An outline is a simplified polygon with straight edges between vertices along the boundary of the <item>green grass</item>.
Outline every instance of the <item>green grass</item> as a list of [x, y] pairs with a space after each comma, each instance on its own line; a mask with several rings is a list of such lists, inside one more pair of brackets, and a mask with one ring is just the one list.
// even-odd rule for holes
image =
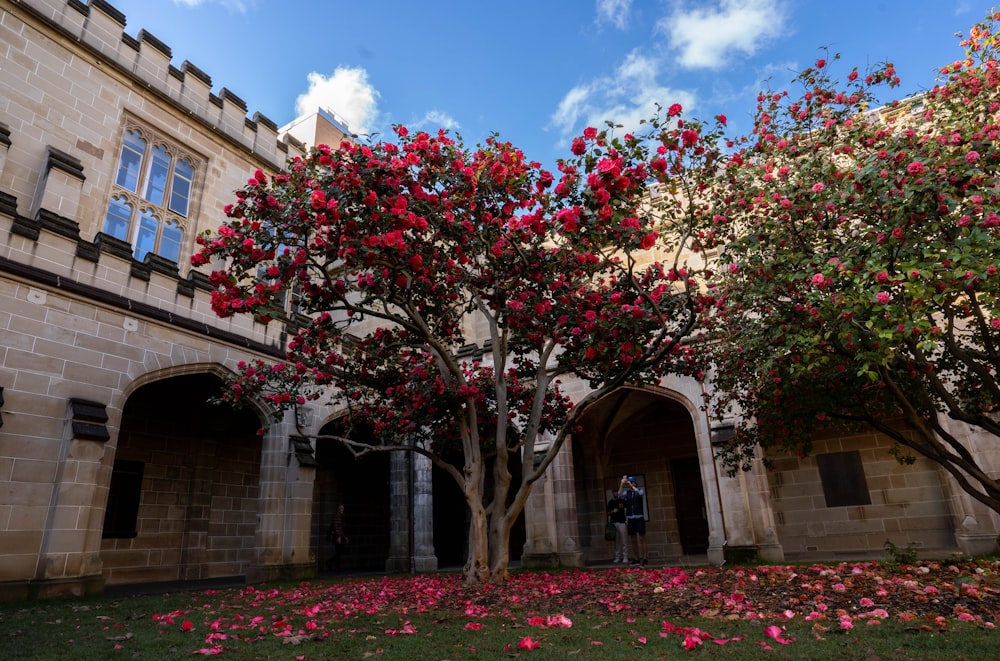
[[[852, 630], [841, 630], [835, 618], [818, 623], [803, 619], [669, 618], [674, 630], [663, 637], [665, 618], [654, 615], [633, 616], [626, 612], [610, 613], [592, 604], [562, 614], [573, 622], [570, 628], [544, 628], [532, 621], [532, 604], [467, 613], [454, 606], [432, 605], [421, 613], [407, 605], [424, 583], [392, 579], [392, 587], [413, 585], [413, 591], [388, 602], [396, 604], [373, 613], [331, 617], [304, 612], [311, 604], [343, 602], [345, 591], [357, 589], [351, 582], [330, 583], [341, 591], [328, 598], [321, 589], [300, 600], [303, 584], [276, 584], [259, 587], [257, 592], [234, 589], [123, 598], [97, 598], [0, 604], [0, 660], [73, 660], [200, 658], [196, 652], [221, 648], [220, 659], [408, 659], [434, 661], [468, 659], [660, 659], [710, 657], [714, 659], [891, 659], [948, 660], [1000, 658], [1000, 631], [985, 628], [982, 623], [953, 620], [934, 626], [929, 619], [907, 622], [887, 618], [875, 627], [858, 620]], [[707, 632], [704, 642], [689, 651], [684, 649], [684, 628]], [[766, 634], [768, 626], [778, 626], [783, 644]], [[540, 646], [523, 650], [518, 644], [528, 637]], [[372, 594], [358, 589], [363, 603]], [[211, 634], [227, 637], [206, 640]]]

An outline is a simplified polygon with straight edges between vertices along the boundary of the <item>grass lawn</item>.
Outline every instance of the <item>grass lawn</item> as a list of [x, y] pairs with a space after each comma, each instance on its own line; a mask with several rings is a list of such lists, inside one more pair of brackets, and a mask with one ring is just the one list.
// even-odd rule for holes
[[0, 659], [161, 659], [208, 655], [234, 659], [404, 659], [434, 660], [532, 658], [614, 659], [711, 657], [722, 659], [757, 659], [763, 655], [779, 659], [1000, 659], [1000, 634], [992, 626], [1000, 607], [996, 562], [924, 563], [902, 567], [872, 563], [684, 569], [672, 568], [542, 572], [515, 572], [504, 586], [467, 587], [458, 574], [349, 578], [341, 580], [275, 584], [146, 596], [0, 604]]

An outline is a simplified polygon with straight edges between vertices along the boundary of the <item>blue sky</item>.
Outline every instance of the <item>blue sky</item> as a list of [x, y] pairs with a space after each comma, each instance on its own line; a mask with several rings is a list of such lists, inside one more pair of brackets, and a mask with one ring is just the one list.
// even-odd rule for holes
[[126, 32], [134, 36], [143, 28], [171, 47], [175, 67], [187, 59], [211, 76], [216, 94], [224, 87], [246, 101], [250, 115], [259, 111], [280, 125], [320, 105], [345, 118], [352, 131], [387, 135], [392, 124], [434, 130], [442, 126], [458, 132], [470, 147], [496, 132], [548, 167], [567, 154], [569, 141], [587, 125], [602, 126], [609, 118], [630, 127], [651, 114], [654, 104], [682, 103], [686, 113], [706, 118], [726, 113], [734, 130], [747, 130], [757, 91], [769, 80], [772, 88], [783, 89], [794, 72], [824, 56], [822, 48], [841, 53], [840, 74], [889, 59], [903, 78], [902, 96], [932, 86], [937, 68], [961, 56], [955, 32], [964, 32], [987, 13], [994, 0], [571, 0], [121, 0], [111, 2], [127, 16]]

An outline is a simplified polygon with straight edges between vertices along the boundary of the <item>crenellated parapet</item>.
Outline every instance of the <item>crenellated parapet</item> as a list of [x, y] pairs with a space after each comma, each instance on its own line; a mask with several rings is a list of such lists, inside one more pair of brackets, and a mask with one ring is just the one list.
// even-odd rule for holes
[[186, 59], [178, 66], [172, 65], [173, 49], [143, 28], [134, 37], [125, 32], [126, 15], [104, 0], [20, 0], [14, 4], [93, 53], [99, 66], [112, 68], [181, 109], [188, 115], [228, 138], [256, 156], [276, 166], [282, 166], [287, 158], [303, 153], [303, 144], [280, 135], [278, 124], [257, 111], [248, 117], [247, 103], [231, 90], [222, 87], [217, 94], [213, 93], [211, 76]]

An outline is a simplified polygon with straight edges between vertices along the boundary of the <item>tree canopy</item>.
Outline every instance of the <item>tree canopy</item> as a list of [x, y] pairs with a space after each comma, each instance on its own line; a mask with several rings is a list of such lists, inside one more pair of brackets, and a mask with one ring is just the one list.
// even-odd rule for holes
[[[712, 299], [696, 286], [698, 264], [684, 264], [697, 212], [689, 191], [703, 189], [719, 156], [706, 137], [719, 129], [681, 122], [679, 105], [648, 122], [642, 136], [586, 129], [554, 176], [495, 135], [473, 150], [443, 130], [435, 135], [396, 127], [396, 141], [346, 142], [335, 149], [321, 144], [273, 176], [257, 171], [226, 211], [229, 219], [215, 234], [201, 235], [194, 265], [225, 263], [212, 274], [214, 310], [220, 315], [251, 314], [263, 322], [285, 317], [290, 294], [302, 314], [283, 363], [245, 363], [226, 391], [230, 400], [267, 399], [280, 410], [321, 397], [349, 421], [365, 422], [374, 429], [375, 445], [362, 446], [340, 437], [358, 452], [404, 450], [426, 455], [461, 485], [470, 513], [468, 581], [501, 580], [506, 576], [509, 532], [534, 483], [551, 463], [567, 435], [576, 428], [581, 409], [559, 390], [559, 376], [573, 373], [588, 383], [594, 399], [626, 383], [655, 382], [668, 373], [701, 375], [696, 353], [687, 342]], [[510, 461], [520, 463], [521, 482], [512, 481]], [[446, 461], [457, 450], [463, 465]], [[648, 194], [653, 184], [661, 186], [655, 199]]]
[[821, 59], [798, 76], [799, 92], [766, 92], [759, 95], [752, 134], [730, 142], [732, 152], [710, 196], [717, 207], [702, 225], [702, 240], [719, 252], [721, 265], [712, 281], [719, 300], [715, 415], [744, 415], [724, 455], [733, 467], [748, 466], [758, 443], [767, 451], [810, 449], [814, 431], [826, 425], [874, 429], [895, 439], [897, 456], [905, 461], [916, 452], [938, 463], [979, 501], [1000, 512], [1000, 480], [984, 466], [962, 427], [966, 425], [994, 443], [1000, 433], [997, 409], [1000, 404], [1000, 277], [997, 272], [1000, 255], [1000, 147], [1000, 70], [997, 58], [997, 13], [963, 39], [964, 56], [941, 69], [939, 83], [924, 94], [878, 107], [877, 92], [894, 89], [899, 82], [892, 64], [882, 64], [866, 74], [855, 68], [840, 82], [833, 74], [837, 58]]

